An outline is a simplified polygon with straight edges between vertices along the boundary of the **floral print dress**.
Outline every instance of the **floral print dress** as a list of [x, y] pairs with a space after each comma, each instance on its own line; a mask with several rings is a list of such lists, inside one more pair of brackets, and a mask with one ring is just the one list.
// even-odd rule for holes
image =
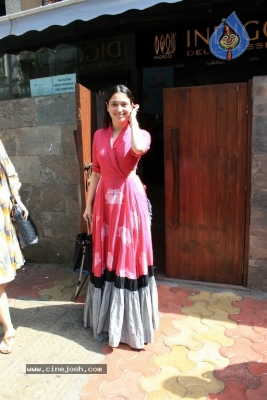
[[[24, 263], [24, 259], [19, 244], [13, 224], [10, 218], [11, 205], [9, 188], [8, 187], [5, 176], [0, 165], [0, 284], [6, 283], [11, 281], [15, 278], [16, 272]], [[1, 163], [5, 168], [9, 177], [11, 188], [17, 194], [21, 185], [14, 167], [6, 152], [1, 140], [0, 142], [0, 159]]]

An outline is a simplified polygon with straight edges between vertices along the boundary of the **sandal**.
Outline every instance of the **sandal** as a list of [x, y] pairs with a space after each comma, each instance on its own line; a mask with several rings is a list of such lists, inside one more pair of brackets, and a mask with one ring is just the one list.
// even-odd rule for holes
[[8, 337], [6, 337], [4, 336], [1, 342], [0, 347], [0, 352], [4, 354], [8, 354], [11, 353], [14, 344], [14, 340], [16, 332], [16, 330], [13, 335]]

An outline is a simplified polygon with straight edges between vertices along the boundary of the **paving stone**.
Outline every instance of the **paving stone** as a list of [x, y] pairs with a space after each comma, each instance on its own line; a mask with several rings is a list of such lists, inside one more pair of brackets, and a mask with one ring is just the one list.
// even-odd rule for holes
[[207, 304], [203, 302], [197, 302], [199, 301], [195, 302], [193, 306], [189, 307], [184, 307], [181, 309], [181, 313], [187, 315], [198, 315], [202, 317], [209, 317], [213, 315], [213, 312], [207, 310]]
[[244, 362], [242, 363], [237, 364], [233, 365], [230, 365], [223, 369], [218, 370], [217, 368], [215, 372], [214, 371], [214, 375], [219, 379], [223, 381], [231, 380], [234, 379], [243, 383], [248, 388], [256, 388], [260, 386], [261, 384], [261, 379], [258, 375], [252, 374], [249, 368], [249, 364], [248, 362]]
[[117, 352], [114, 351], [109, 354], [105, 356], [104, 360], [102, 362], [103, 364], [107, 364], [108, 371], [108, 375], [106, 376], [104, 380], [107, 381], [114, 381], [119, 379], [123, 377], [124, 370], [119, 368], [119, 363], [122, 359], [121, 355]]
[[[163, 396], [157, 399], [166, 398], [166, 393], [170, 399], [179, 399], [184, 397], [186, 393], [186, 388], [177, 381], [177, 377], [178, 369], [169, 366], [165, 366], [165, 367], [161, 369], [159, 373], [155, 376], [151, 377], [142, 377], [139, 383], [140, 387], [144, 392], [148, 393], [148, 398], [153, 395], [153, 392]], [[153, 398], [156, 399], [156, 397]]]
[[15, 297], [18, 299], [22, 298], [35, 299], [40, 298], [39, 290], [51, 288], [55, 286], [54, 282], [58, 279], [64, 279], [68, 273], [67, 268], [55, 268], [46, 266], [42, 267], [28, 264], [23, 267], [17, 271], [17, 275], [14, 281], [9, 283], [7, 292], [9, 297]]
[[170, 290], [170, 286], [168, 285], [158, 285], [158, 295], [163, 297], [166, 298], [173, 298], [175, 295], [175, 293], [172, 293]]
[[214, 394], [212, 393], [208, 394], [206, 400], [248, 400], [246, 396], [246, 392], [247, 386], [242, 383], [242, 382], [234, 380], [230, 380], [225, 382], [225, 386], [224, 390], [220, 393], [218, 394]]
[[169, 336], [177, 334], [177, 332], [180, 328], [173, 326], [173, 318], [167, 315], [161, 314], [160, 315], [159, 322], [159, 326], [158, 331], [166, 335], [168, 334]]
[[138, 355], [138, 351], [137, 351], [134, 349], [125, 344], [120, 343], [118, 347], [116, 348], [111, 348], [111, 347], [107, 345], [102, 349], [102, 353], [107, 356], [109, 356], [109, 354], [116, 353], [118, 353], [122, 359], [124, 359], [128, 360], [136, 358]]
[[250, 296], [245, 296], [247, 297], [242, 298], [242, 300], [235, 304], [233, 305], [235, 306], [243, 309], [244, 308], [251, 308], [255, 310], [256, 311], [263, 310], [267, 308], [267, 306], [266, 302], [262, 301], [258, 301], [254, 298]]
[[209, 329], [207, 326], [202, 324], [202, 320], [200, 319], [198, 315], [194, 315], [193, 313], [186, 318], [181, 321], [177, 322], [178, 321], [173, 321], [173, 326], [181, 331], [182, 330], [185, 328], [189, 328], [196, 332], [203, 333], [207, 332]]
[[[242, 296], [238, 295], [235, 293], [234, 292], [225, 290], [220, 292], [212, 293], [212, 298], [215, 299], [225, 298], [229, 298], [233, 301], [238, 302], [242, 300]], [[239, 305], [238, 304], [234, 304], [235, 307], [239, 307]]]
[[248, 400], [262, 400], [266, 399], [267, 393], [267, 389], [266, 391], [267, 385], [267, 376], [263, 376], [262, 379], [262, 384], [259, 388], [255, 389], [249, 389], [246, 391], [246, 395]]
[[[230, 365], [237, 365], [249, 362], [245, 355], [246, 352], [244, 350], [243, 356], [239, 354], [232, 354], [228, 357]], [[261, 360], [260, 362], [263, 362], [263, 356]]]
[[[149, 392], [147, 396], [146, 400], [170, 400], [170, 396], [169, 395], [166, 391], [160, 390], [154, 390], [150, 392]], [[181, 397], [179, 396], [176, 398], [181, 399]], [[173, 396], [172, 398], [174, 398]]]
[[[253, 343], [249, 340], [244, 338], [235, 338], [235, 344], [229, 347], [222, 347], [220, 350], [221, 355], [225, 357], [229, 358], [233, 356], [237, 356], [249, 362], [250, 361], [256, 361], [260, 362], [262, 359], [262, 355], [253, 350], [251, 346], [252, 344]], [[245, 351], [243, 350], [246, 349]]]
[[101, 385], [100, 389], [100, 393], [104, 398], [108, 398], [112, 393], [113, 398], [121, 398], [129, 400], [135, 399], [136, 400], [143, 400], [146, 398], [146, 394], [143, 390], [139, 388], [137, 384], [133, 385], [133, 382], [138, 382], [143, 375], [139, 371], [129, 370], [131, 371], [126, 371], [121, 379], [114, 381], [106, 381]]
[[183, 399], [187, 399], [189, 400], [193, 399], [202, 400], [206, 400], [206, 396], [207, 392], [205, 388], [199, 385], [191, 385], [187, 387], [187, 391], [185, 397], [184, 395]]
[[[141, 351], [137, 353], [137, 357], [133, 359], [128, 360], [124, 359], [121, 359], [117, 361], [117, 365], [112, 363], [110, 364], [114, 366], [116, 365], [119, 370], [122, 371], [131, 370], [140, 371], [143, 375], [144, 376], [149, 376], [157, 374], [159, 371], [159, 367], [154, 361], [154, 357], [157, 357], [153, 351], [145, 350], [147, 351]], [[108, 377], [109, 379], [110, 381], [110, 377]]]
[[192, 301], [189, 300], [189, 296], [192, 295], [192, 290], [187, 290], [183, 288], [179, 288], [171, 287], [170, 290], [170, 292], [175, 294], [174, 298], [172, 298], [169, 300], [173, 303], [174, 302], [182, 306], [189, 306], [193, 304]]
[[207, 392], [218, 393], [224, 389], [224, 383], [215, 378], [213, 374], [214, 366], [213, 364], [206, 362], [198, 362], [195, 367], [195, 369], [186, 374], [179, 374], [177, 377], [178, 381], [181, 385], [185, 387], [192, 386], [200, 386], [204, 388]]
[[169, 290], [170, 290], [171, 293], [182, 293], [185, 297], [186, 298], [191, 295], [195, 295], [199, 293], [199, 291], [197, 290], [193, 290], [192, 288], [188, 288], [177, 286], [171, 286]]
[[226, 337], [225, 334], [225, 328], [219, 325], [211, 325], [207, 331], [203, 333], [196, 333], [194, 338], [200, 342], [215, 342], [221, 345], [222, 346], [229, 346], [233, 345], [234, 341], [234, 339]]
[[188, 296], [188, 300], [192, 301], [193, 302], [203, 302], [210, 303], [208, 302], [212, 301], [212, 293], [207, 291], [202, 291], [198, 293], [190, 296]]
[[45, 296], [43, 295], [50, 296], [48, 297], [52, 300], [60, 301], [58, 300], [63, 300], [71, 302], [71, 298], [69, 294], [63, 294], [62, 291], [65, 287], [64, 285], [58, 285], [50, 288], [46, 288], [41, 290], [39, 290], [39, 294]]
[[249, 339], [250, 341], [255, 343], [264, 341], [264, 335], [261, 334], [256, 332], [253, 328], [254, 327], [241, 323], [236, 327], [234, 328], [229, 330], [225, 330], [225, 335], [233, 338], [240, 337]]
[[253, 330], [258, 333], [264, 335], [267, 333], [267, 324], [266, 322], [262, 325], [253, 325]]
[[158, 305], [159, 311], [161, 311], [165, 309], [169, 303], [170, 299], [170, 298], [167, 297], [167, 298], [161, 295], [159, 295], [158, 298]]
[[100, 387], [102, 383], [106, 380], [104, 376], [102, 375], [90, 375], [87, 379], [87, 381], [80, 391], [80, 399], [78, 400], [105, 400], [106, 398], [100, 395], [99, 390]]
[[195, 331], [189, 328], [185, 327], [184, 327], [179, 334], [171, 336], [165, 337], [163, 341], [165, 345], [171, 347], [177, 345], [184, 346], [189, 349], [192, 350], [197, 350], [203, 347], [203, 344], [195, 339], [194, 336]]
[[239, 314], [233, 314], [229, 317], [232, 321], [239, 322], [246, 322], [247, 324], [256, 325], [263, 325], [265, 321], [264, 319], [259, 317], [256, 315], [255, 314], [254, 309], [250, 307], [245, 307], [241, 309]]
[[202, 318], [202, 323], [205, 325], [211, 326], [215, 324], [217, 324], [226, 328], [227, 329], [231, 329], [236, 327], [237, 326], [236, 322], [232, 321], [230, 318], [230, 317], [227, 312], [223, 311], [217, 310], [209, 317]]
[[248, 368], [251, 373], [251, 374], [258, 375], [267, 375], [267, 364], [265, 363], [251, 362], [250, 364], [249, 362]]
[[165, 335], [157, 331], [156, 330], [154, 337], [153, 343], [150, 343], [145, 346], [145, 348], [154, 352], [155, 354], [160, 355], [168, 354], [170, 352], [170, 348], [166, 345], [165, 345], [164, 341]]
[[261, 353], [262, 357], [261, 362], [263, 363], [267, 363], [267, 351]]
[[240, 311], [240, 309], [236, 307], [232, 306], [232, 300], [229, 298], [221, 298], [216, 301], [211, 302], [208, 304], [207, 305], [207, 309], [211, 311], [216, 311], [218, 310], [227, 312], [229, 314], [238, 314]]
[[252, 349], [258, 353], [262, 354], [266, 352], [267, 350], [267, 335], [264, 335], [264, 340], [263, 340], [260, 342], [256, 343], [252, 343], [251, 345]]
[[267, 310], [266, 308], [262, 310], [258, 310], [254, 309], [255, 313], [256, 316], [260, 317], [260, 318], [265, 320], [265, 324], [267, 320]]
[[195, 363], [202, 361], [208, 362], [215, 365], [214, 366], [214, 367], [219, 368], [223, 368], [227, 366], [228, 366], [229, 362], [228, 358], [221, 356], [219, 352], [220, 344], [212, 342], [205, 342], [203, 346], [200, 350], [194, 351], [189, 351], [187, 356], [189, 360], [193, 361]]
[[160, 313], [162, 316], [166, 314], [174, 320], [181, 320], [188, 317], [185, 315], [181, 314], [181, 305], [175, 304], [171, 304], [169, 303], [165, 305], [165, 307], [160, 309]]
[[193, 369], [195, 365], [193, 361], [189, 360], [187, 356], [188, 353], [188, 349], [183, 346], [173, 346], [171, 349], [170, 353], [164, 356], [155, 356], [153, 359], [153, 363], [159, 367], [163, 368], [163, 366], [170, 366], [176, 368], [181, 372], [184, 373]]

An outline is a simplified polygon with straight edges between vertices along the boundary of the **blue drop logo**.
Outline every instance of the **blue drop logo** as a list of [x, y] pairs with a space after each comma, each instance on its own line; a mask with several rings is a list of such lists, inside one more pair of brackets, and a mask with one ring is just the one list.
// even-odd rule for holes
[[247, 48], [249, 43], [249, 37], [247, 32], [244, 26], [241, 22], [234, 11], [228, 18], [222, 20], [221, 24], [219, 25], [210, 37], [209, 46], [211, 52], [215, 57], [229, 61], [240, 56]]

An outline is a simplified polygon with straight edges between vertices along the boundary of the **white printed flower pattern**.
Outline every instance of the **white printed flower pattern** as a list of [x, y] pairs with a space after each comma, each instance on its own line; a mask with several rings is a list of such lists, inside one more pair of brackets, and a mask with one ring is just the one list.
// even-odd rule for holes
[[122, 204], [123, 198], [124, 196], [120, 189], [111, 189], [109, 188], [105, 196], [108, 205], [109, 204]]
[[113, 254], [110, 252], [108, 252], [107, 261], [107, 267], [110, 271], [112, 269], [113, 259]]
[[94, 260], [94, 264], [95, 266], [99, 264], [101, 261], [100, 255], [98, 251], [96, 254], [95, 252]]
[[109, 232], [109, 226], [107, 224], [103, 224], [102, 228], [101, 229], [101, 240], [104, 241], [105, 237], [108, 236]]
[[143, 270], [145, 274], [148, 272], [148, 265], [146, 253], [142, 253], [139, 258], [139, 262], [142, 267]]
[[124, 244], [127, 245], [131, 244], [132, 242], [132, 238], [130, 232], [130, 230], [124, 226], [120, 226], [122, 227], [118, 227], [118, 235], [121, 239]]
[[139, 228], [138, 220], [138, 216], [136, 211], [135, 211], [131, 213], [131, 216], [133, 227], [138, 233], [138, 226]]

